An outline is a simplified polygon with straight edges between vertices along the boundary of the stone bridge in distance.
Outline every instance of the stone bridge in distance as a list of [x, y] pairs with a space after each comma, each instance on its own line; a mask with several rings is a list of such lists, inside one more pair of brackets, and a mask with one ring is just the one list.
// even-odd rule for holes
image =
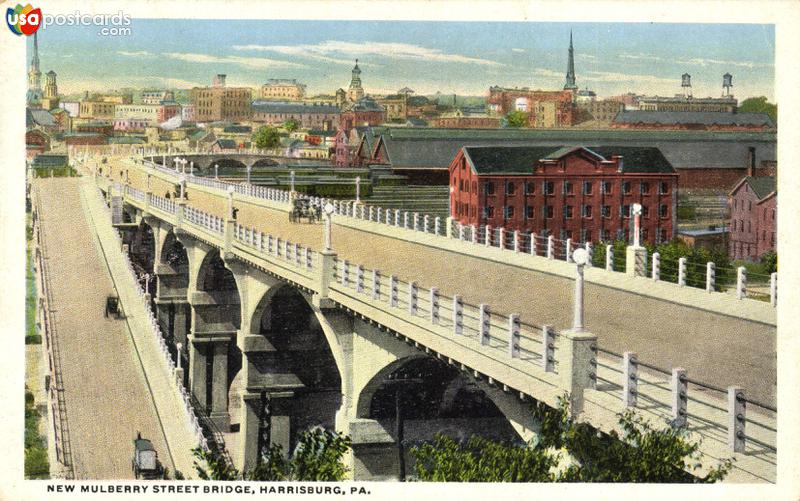
[[[575, 264], [474, 246], [451, 237], [383, 224], [380, 209], [374, 219], [344, 203], [331, 204], [332, 245], [323, 246], [324, 224], [290, 223], [291, 193], [184, 174], [141, 157], [111, 159], [104, 172], [94, 171], [97, 186], [105, 193], [136, 267], [157, 277], [150, 285], [158, 320], [198, 407], [220, 429], [238, 469], [254, 466], [259, 449], [262, 408], [269, 406], [269, 441], [291, 449], [299, 432], [317, 424], [350, 435], [353, 441], [352, 467], [355, 479], [396, 477], [398, 468], [396, 417], [401, 411], [406, 442], [430, 439], [437, 430], [463, 439], [474, 433], [498, 439], [528, 440], [537, 432], [531, 409], [535, 400], [554, 406], [568, 392], [571, 411], [603, 431], [617, 429], [618, 413], [630, 406], [655, 422], [688, 427], [701, 442], [705, 468], [723, 458], [736, 457], [730, 481], [775, 481], [775, 313], [770, 304], [736, 298], [587, 268], [587, 333], [566, 329], [571, 321]], [[698, 378], [690, 360], [716, 360], [708, 369], [719, 374], [728, 338], [761, 346], [749, 361], [740, 353], [721, 381]], [[684, 329], [698, 342], [693, 346], [670, 341], [670, 334]], [[550, 288], [545, 295], [525, 288], [537, 284]], [[598, 307], [609, 320], [601, 326]]]

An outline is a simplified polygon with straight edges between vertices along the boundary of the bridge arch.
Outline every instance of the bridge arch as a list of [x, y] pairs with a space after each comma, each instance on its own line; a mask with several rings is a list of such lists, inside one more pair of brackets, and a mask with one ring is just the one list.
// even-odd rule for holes
[[266, 167], [275, 167], [280, 165], [279, 162], [271, 158], [261, 158], [253, 163], [253, 168]]
[[[135, 270], [140, 274], [145, 273], [154, 276], [156, 257], [156, 241], [154, 231], [151, 225], [143, 219], [132, 235], [129, 250], [130, 258]], [[156, 291], [156, 281], [152, 279], [149, 292], [153, 295]]]
[[191, 293], [191, 303], [193, 311], [190, 364], [192, 392], [201, 410], [205, 411], [220, 431], [227, 432], [230, 428], [229, 404], [233, 383], [242, 366], [242, 354], [237, 344], [237, 334], [241, 326], [241, 302], [236, 280], [232, 271], [226, 267], [218, 249], [212, 248], [204, 256], [198, 268], [195, 284], [196, 290]]
[[212, 159], [206, 169], [213, 175], [215, 164], [219, 166], [218, 173], [221, 176], [245, 176], [247, 167], [245, 163], [238, 159], [227, 157]]

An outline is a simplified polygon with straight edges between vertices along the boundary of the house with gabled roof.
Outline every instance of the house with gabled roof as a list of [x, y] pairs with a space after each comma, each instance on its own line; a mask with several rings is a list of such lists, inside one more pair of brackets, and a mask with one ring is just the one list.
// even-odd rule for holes
[[730, 211], [729, 254], [731, 259], [747, 259], [754, 260], [760, 258], [766, 252], [775, 251], [776, 247], [777, 213], [777, 185], [775, 176], [760, 176], [748, 175], [740, 180], [729, 193], [728, 202]]

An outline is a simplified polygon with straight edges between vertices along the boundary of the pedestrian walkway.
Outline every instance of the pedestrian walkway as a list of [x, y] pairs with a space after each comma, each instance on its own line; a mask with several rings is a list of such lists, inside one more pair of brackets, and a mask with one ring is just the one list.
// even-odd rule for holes
[[[163, 369], [155, 371], [148, 359], [149, 351], [140, 338], [143, 334], [131, 334], [131, 328], [136, 332], [139, 312], [130, 311], [127, 321], [104, 317], [105, 298], [110, 294], [119, 293], [124, 306], [132, 302], [125, 288], [133, 290], [133, 286], [109, 275], [109, 266], [115, 270], [118, 266], [110, 247], [113, 229], [108, 226], [107, 230], [87, 215], [86, 208], [94, 209], [100, 201], [91, 197], [92, 189], [91, 180], [75, 178], [37, 179], [34, 187], [39, 193], [39, 214], [43, 237], [42, 250], [47, 261], [48, 283], [51, 290], [51, 328], [59, 340], [64, 393], [69, 417], [69, 431], [76, 479], [118, 479], [133, 478], [131, 463], [134, 437], [137, 431], [152, 441], [164, 466], [191, 474], [191, 442], [174, 438], [177, 434], [172, 423], [179, 414], [180, 401], [170, 406], [167, 398], [169, 383]], [[100, 229], [99, 240], [94, 228]], [[101, 241], [107, 255], [101, 251]], [[124, 259], [118, 249], [118, 259]]]

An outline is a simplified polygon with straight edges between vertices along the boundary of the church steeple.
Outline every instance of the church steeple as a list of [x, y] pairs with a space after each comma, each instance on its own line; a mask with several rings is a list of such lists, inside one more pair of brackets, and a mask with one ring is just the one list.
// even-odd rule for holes
[[36, 106], [40, 105], [42, 98], [41, 77], [40, 64], [38, 52], [38, 31], [34, 33], [34, 41], [33, 54], [30, 67], [28, 73], [28, 85], [27, 102], [29, 106]]
[[572, 29], [570, 32], [570, 41], [568, 53], [568, 67], [566, 76], [566, 80], [564, 90], [577, 90], [574, 66], [574, 55], [573, 42]]

